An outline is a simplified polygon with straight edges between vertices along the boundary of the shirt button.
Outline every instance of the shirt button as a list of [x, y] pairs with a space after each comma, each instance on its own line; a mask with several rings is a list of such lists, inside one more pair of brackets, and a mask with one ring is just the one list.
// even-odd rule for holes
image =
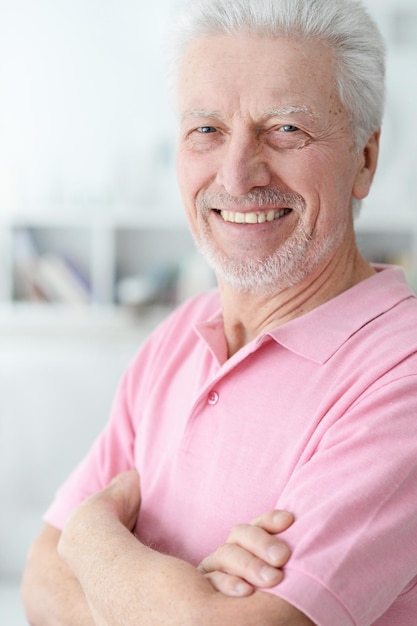
[[215, 391], [211, 391], [208, 396], [208, 402], [210, 405], [214, 405], [218, 403], [219, 397], [218, 393]]

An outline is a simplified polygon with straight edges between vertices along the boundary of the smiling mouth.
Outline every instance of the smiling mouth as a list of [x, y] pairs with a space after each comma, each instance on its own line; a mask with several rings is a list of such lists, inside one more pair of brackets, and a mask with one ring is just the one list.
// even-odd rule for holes
[[279, 219], [292, 212], [292, 208], [284, 208], [286, 209], [276, 210], [272, 209], [267, 212], [236, 212], [228, 210], [215, 210], [222, 218], [224, 221], [238, 224], [259, 224], [273, 221]]

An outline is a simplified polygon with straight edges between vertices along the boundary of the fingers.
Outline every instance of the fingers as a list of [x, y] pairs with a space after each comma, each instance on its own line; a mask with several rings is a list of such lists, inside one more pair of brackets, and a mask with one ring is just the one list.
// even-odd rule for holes
[[[251, 543], [255, 546], [250, 550], [235, 543], [227, 543], [220, 546], [217, 550], [201, 562], [199, 569], [205, 573], [222, 572], [227, 575], [244, 580], [251, 585], [257, 587], [271, 587], [279, 583], [282, 579], [283, 575], [280, 569], [288, 559], [289, 551], [285, 544], [271, 542], [269, 546], [263, 540], [264, 548], [257, 546], [254, 538]], [[260, 557], [256, 555], [255, 549], [264, 555]], [[220, 584], [224, 584], [224, 579], [220, 578]], [[221, 591], [225, 592], [222, 587]]]
[[279, 584], [284, 576], [281, 570], [290, 557], [290, 551], [287, 545], [276, 536], [288, 528], [294, 521], [293, 515], [285, 511], [274, 510], [265, 513], [255, 519], [249, 524], [236, 525], [232, 528], [226, 543], [202, 561], [199, 568], [210, 581], [214, 588], [226, 595], [242, 596], [247, 595], [257, 587], [266, 588]]
[[282, 567], [287, 562], [290, 555], [289, 547], [275, 535], [286, 529], [293, 523], [294, 519], [292, 515], [283, 511], [270, 511], [257, 518], [250, 524], [243, 524], [234, 526], [231, 531], [228, 538], [227, 543], [236, 544], [268, 564], [274, 567]]
[[205, 574], [206, 578], [210, 581], [214, 589], [230, 597], [243, 597], [251, 595], [255, 590], [254, 586], [251, 585], [239, 577], [230, 575], [219, 571], [216, 571]]
[[255, 525], [263, 528], [270, 533], [280, 533], [287, 529], [294, 521], [294, 516], [290, 512], [283, 510], [273, 510], [265, 513], [252, 520], [251, 525]]

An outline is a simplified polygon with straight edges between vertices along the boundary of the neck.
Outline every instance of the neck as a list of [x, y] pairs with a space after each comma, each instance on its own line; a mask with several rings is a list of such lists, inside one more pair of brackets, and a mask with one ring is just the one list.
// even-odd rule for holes
[[224, 319], [224, 325], [229, 357], [255, 338], [271, 329], [282, 325], [308, 312], [321, 305], [374, 274], [373, 268], [360, 255], [355, 245], [353, 253], [346, 258], [339, 258], [330, 262], [326, 266], [321, 268], [297, 285], [280, 290], [272, 295], [259, 293], [237, 291], [223, 282], [219, 281], [219, 285]]

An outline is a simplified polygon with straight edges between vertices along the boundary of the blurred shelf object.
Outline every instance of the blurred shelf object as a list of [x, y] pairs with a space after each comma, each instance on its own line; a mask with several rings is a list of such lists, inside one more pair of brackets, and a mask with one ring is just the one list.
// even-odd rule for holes
[[417, 294], [417, 230], [405, 229], [403, 230], [390, 228], [380, 229], [358, 230], [357, 237], [358, 246], [364, 257], [371, 261], [376, 263], [397, 265], [403, 267], [410, 285]]
[[[18, 319], [22, 310], [32, 312], [35, 320], [46, 316], [61, 317], [68, 310], [75, 319], [80, 315], [93, 317], [111, 311], [146, 316], [148, 310], [161, 307], [170, 309], [181, 300], [193, 294], [184, 290], [187, 273], [194, 271], [195, 247], [184, 218], [174, 214], [170, 217], [156, 210], [135, 214], [122, 211], [117, 218], [107, 213], [100, 218], [75, 218], [40, 213], [36, 217], [20, 215], [0, 222], [0, 240], [2, 255], [0, 259], [0, 305], [4, 315]], [[214, 280], [206, 269], [197, 285], [201, 289], [212, 286]]]

